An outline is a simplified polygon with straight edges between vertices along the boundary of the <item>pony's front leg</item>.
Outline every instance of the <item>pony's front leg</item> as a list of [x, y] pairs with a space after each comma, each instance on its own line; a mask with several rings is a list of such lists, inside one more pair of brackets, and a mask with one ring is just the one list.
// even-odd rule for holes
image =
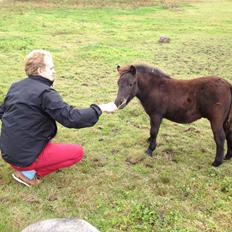
[[151, 115], [150, 118], [150, 126], [151, 124], [150, 132], [150, 136], [148, 140], [150, 143], [148, 149], [147, 148], [146, 153], [150, 156], [152, 156], [153, 151], [156, 147], [156, 140], [159, 129], [162, 119], [160, 115]]
[[217, 125], [217, 123], [211, 122], [211, 127], [214, 135], [214, 139], [216, 144], [216, 156], [214, 162], [211, 164], [216, 167], [217, 167], [222, 164], [223, 161], [224, 151], [225, 133], [222, 126]]

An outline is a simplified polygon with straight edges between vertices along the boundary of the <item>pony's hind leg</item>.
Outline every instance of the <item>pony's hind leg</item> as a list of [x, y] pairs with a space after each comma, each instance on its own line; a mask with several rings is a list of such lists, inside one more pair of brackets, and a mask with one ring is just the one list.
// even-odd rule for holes
[[211, 122], [211, 127], [214, 135], [214, 139], [216, 144], [216, 156], [214, 162], [211, 164], [216, 167], [217, 167], [222, 164], [224, 155], [224, 150], [225, 134], [223, 127], [223, 125], [220, 125], [220, 123], [212, 121]]

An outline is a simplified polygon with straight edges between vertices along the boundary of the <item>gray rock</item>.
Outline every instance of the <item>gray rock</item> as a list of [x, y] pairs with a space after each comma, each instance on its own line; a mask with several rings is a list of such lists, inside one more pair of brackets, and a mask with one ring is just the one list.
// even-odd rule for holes
[[160, 36], [159, 43], [169, 43], [170, 42], [170, 38], [166, 36]]
[[55, 218], [57, 219], [52, 219], [41, 221], [38, 222], [30, 225], [21, 231], [22, 232], [100, 232], [100, 231], [96, 229], [96, 228], [84, 220], [76, 218], [72, 218], [68, 219], [64, 218]]

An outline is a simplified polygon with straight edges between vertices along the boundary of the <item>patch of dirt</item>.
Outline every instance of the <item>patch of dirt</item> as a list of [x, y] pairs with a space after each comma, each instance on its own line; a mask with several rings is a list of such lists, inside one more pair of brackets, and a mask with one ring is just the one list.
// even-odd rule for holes
[[144, 160], [145, 159], [145, 155], [138, 155], [132, 156], [134, 155], [129, 155], [126, 159], [125, 161], [130, 164], [134, 165]]
[[185, 128], [184, 132], [191, 132], [196, 133], [200, 133], [200, 130], [197, 129], [193, 127], [190, 127], [186, 129]]
[[53, 201], [58, 200], [58, 198], [57, 194], [51, 194], [50, 196], [49, 194], [48, 201]]

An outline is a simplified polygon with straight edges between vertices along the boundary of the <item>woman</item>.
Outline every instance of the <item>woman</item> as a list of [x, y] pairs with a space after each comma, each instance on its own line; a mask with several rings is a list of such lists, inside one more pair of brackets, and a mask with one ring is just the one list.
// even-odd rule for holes
[[11, 165], [16, 171], [12, 175], [15, 180], [27, 186], [37, 185], [41, 183], [41, 177], [62, 168], [70, 166], [80, 161], [83, 156], [83, 148], [78, 144], [52, 143], [51, 139], [55, 137], [57, 130], [56, 121], [68, 128], [81, 128], [94, 126], [102, 112], [114, 112], [117, 108], [114, 103], [101, 104], [101, 105], [92, 104], [89, 108], [81, 109], [77, 109], [64, 102], [58, 92], [52, 88], [55, 73], [52, 55], [47, 50], [33, 50], [27, 57], [25, 65], [25, 71], [28, 77], [15, 83], [13, 83], [8, 92], [0, 109], [0, 117], [2, 121], [1, 138], [0, 145], [3, 159]]

